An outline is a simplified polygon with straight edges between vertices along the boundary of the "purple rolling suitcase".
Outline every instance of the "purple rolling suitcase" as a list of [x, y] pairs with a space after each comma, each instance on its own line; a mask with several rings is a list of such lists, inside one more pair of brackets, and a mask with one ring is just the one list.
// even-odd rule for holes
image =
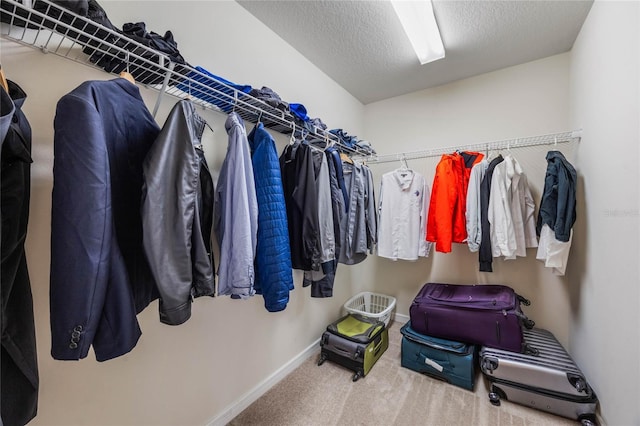
[[460, 285], [433, 283], [426, 283], [415, 298], [410, 308], [410, 318], [413, 329], [420, 333], [432, 336], [516, 352], [533, 353], [537, 351], [524, 341], [522, 327], [532, 328], [535, 324], [523, 314], [519, 304], [530, 305], [528, 300], [516, 294], [512, 288], [502, 285]]

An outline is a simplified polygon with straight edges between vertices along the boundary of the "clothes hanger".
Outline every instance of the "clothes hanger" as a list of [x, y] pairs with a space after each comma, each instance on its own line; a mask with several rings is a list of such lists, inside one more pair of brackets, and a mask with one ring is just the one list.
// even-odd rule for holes
[[409, 168], [407, 162], [406, 156], [403, 152], [401, 159], [401, 169], [407, 171], [405, 170], [409, 170]]
[[344, 152], [340, 152], [340, 157], [342, 161], [350, 164], [354, 164], [353, 160], [345, 153]]
[[293, 145], [296, 141], [295, 135], [296, 131], [295, 123], [292, 123], [293, 127], [293, 130], [291, 134], [289, 145]]
[[325, 151], [332, 146], [332, 142], [329, 139], [327, 134], [325, 132], [324, 137], [325, 145], [324, 149]]
[[126, 69], [127, 70], [120, 72], [119, 77], [125, 79], [135, 85], [135, 80], [133, 76], [129, 71], [129, 54], [127, 51], [126, 60]]
[[191, 90], [191, 80], [188, 80], [188, 90], [187, 95], [185, 99], [185, 100], [190, 101], [192, 101]]
[[8, 83], [4, 73], [4, 71], [0, 64], [0, 83], [3, 89], [8, 93], [9, 93]]

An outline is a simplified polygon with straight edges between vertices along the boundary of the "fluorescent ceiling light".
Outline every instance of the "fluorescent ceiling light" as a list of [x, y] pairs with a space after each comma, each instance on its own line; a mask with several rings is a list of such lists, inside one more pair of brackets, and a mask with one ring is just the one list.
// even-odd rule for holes
[[394, 9], [416, 53], [421, 64], [425, 64], [445, 57], [445, 51], [433, 11], [431, 0], [407, 1], [409, 0], [391, 0]]

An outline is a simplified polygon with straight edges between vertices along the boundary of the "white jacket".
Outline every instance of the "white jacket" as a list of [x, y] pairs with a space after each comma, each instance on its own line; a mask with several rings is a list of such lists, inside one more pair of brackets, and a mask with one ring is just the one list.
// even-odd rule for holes
[[528, 186], [527, 178], [518, 162], [511, 155], [507, 155], [503, 161], [494, 168], [492, 179], [488, 210], [488, 219], [491, 226], [490, 231], [493, 257], [503, 256], [507, 259], [513, 259], [517, 256], [526, 257], [526, 248], [537, 247], [534, 216], [535, 204]]

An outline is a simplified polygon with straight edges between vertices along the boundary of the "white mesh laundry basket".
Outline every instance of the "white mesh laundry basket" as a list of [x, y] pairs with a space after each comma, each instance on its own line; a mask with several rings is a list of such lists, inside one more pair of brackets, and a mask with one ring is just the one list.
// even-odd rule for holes
[[345, 303], [344, 308], [350, 313], [359, 314], [384, 322], [387, 327], [390, 321], [391, 315], [396, 303], [396, 299], [390, 296], [369, 292], [364, 292], [356, 295], [350, 299]]

